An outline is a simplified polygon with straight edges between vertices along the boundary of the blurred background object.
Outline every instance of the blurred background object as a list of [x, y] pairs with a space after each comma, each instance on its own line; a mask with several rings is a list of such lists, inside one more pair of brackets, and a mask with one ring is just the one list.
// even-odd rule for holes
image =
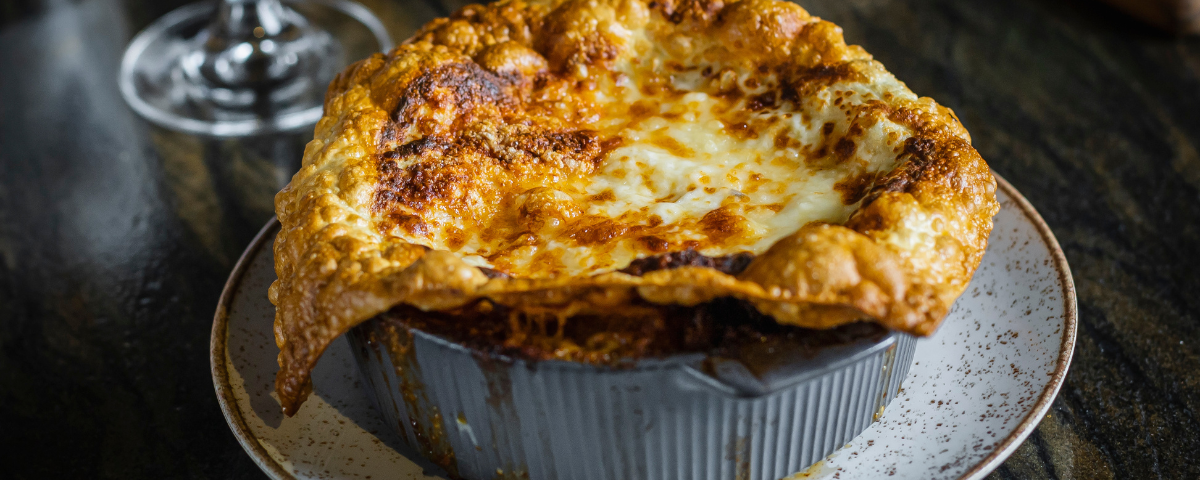
[[125, 99], [138, 114], [161, 127], [199, 135], [238, 136], [298, 131], [311, 128], [321, 116], [326, 85], [347, 65], [374, 52], [390, 50], [392, 41], [382, 22], [365, 7], [349, 0], [310, 0], [284, 3], [279, 0], [222, 0], [216, 3], [202, 2], [181, 7], [155, 21], [132, 40], [121, 63], [120, 88]]
[[1106, 2], [1131, 14], [1151, 24], [1175, 34], [1189, 34], [1200, 33], [1200, 0], [1105, 0]]

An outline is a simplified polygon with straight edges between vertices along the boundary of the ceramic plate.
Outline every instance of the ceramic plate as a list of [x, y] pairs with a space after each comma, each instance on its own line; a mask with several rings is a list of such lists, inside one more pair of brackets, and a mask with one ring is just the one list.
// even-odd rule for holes
[[[1032, 431], [1047, 412], [1064, 379], [1074, 345], [1076, 325], [1075, 295], [1069, 269], [1054, 237], [1035, 210], [1011, 185], [999, 178], [998, 196], [1001, 206], [985, 257], [973, 280], [936, 335], [918, 342], [915, 362], [902, 389], [880, 419], [855, 440], [797, 477], [850, 479], [891, 478], [981, 478], [1001, 463]], [[337, 340], [326, 352], [314, 373], [314, 392], [295, 417], [283, 418], [273, 392], [277, 352], [272, 331], [274, 309], [265, 296], [274, 276], [271, 246], [279, 225], [274, 220], [263, 229], [238, 262], [224, 290], [216, 312], [211, 345], [212, 373], [220, 405], [237, 439], [261, 468], [276, 479], [439, 478], [433, 469], [400, 443], [399, 436], [383, 423], [364, 387], [345, 338]]]

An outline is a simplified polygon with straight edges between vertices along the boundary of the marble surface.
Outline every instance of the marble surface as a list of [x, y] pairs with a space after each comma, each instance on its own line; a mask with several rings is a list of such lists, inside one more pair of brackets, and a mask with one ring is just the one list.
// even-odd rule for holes
[[[242, 249], [271, 214], [271, 197], [297, 167], [305, 136], [208, 141], [150, 127], [127, 108], [116, 90], [117, 63], [132, 34], [182, 2], [87, 0], [65, 2], [0, 0], [0, 453], [3, 478], [264, 478], [231, 435], [217, 406], [208, 368], [208, 333], [220, 288]], [[1167, 37], [1097, 2], [1083, 0], [987, 2], [936, 0], [803, 0], [808, 9], [845, 27], [847, 40], [862, 45], [919, 94], [932, 96], [959, 113], [983, 156], [1035, 204], [1058, 237], [1075, 274], [1080, 306], [1079, 340], [1068, 381], [1036, 433], [990, 478], [1200, 478], [1200, 439], [1193, 424], [1200, 410], [1200, 277], [1195, 270], [1200, 229], [1200, 39]], [[405, 38], [418, 24], [456, 7], [455, 0], [364, 1], [386, 21], [396, 38]]]

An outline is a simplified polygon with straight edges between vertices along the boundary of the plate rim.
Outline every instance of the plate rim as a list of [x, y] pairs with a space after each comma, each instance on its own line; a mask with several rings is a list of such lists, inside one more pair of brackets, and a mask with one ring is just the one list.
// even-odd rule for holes
[[[998, 443], [998, 447], [961, 476], [959, 480], [977, 480], [992, 472], [1029, 437], [1049, 409], [1064, 383], [1073, 356], [1077, 333], [1078, 320], [1076, 291], [1072, 275], [1064, 253], [1052, 231], [1029, 201], [1013, 186], [997, 173], [993, 172], [998, 188], [1005, 192], [1032, 223], [1049, 250], [1063, 290], [1064, 313], [1066, 318], [1059, 347], [1060, 351], [1051, 379], [1028, 414], [1018, 423], [1014, 431]], [[262, 249], [270, 235], [281, 227], [277, 217], [272, 217], [255, 236], [239, 258], [222, 290], [216, 309], [210, 339], [210, 368], [219, 405], [234, 436], [253, 461], [270, 477], [277, 480], [297, 480], [295, 476], [287, 472], [270, 454], [250, 431], [237, 404], [229, 381], [226, 361], [227, 317], [238, 286], [255, 254]]]
[[1066, 321], [1060, 341], [1060, 352], [1050, 383], [1038, 399], [1029, 413], [1017, 426], [1013, 432], [999, 443], [999, 447], [961, 476], [959, 480], [975, 480], [983, 478], [994, 470], [1006, 459], [1029, 437], [1048, 411], [1064, 383], [1073, 355], [1076, 340], [1078, 316], [1076, 292], [1072, 274], [1063, 251], [1052, 231], [1031, 203], [1011, 184], [997, 173], [992, 171], [998, 186], [1015, 201], [1017, 205], [1034, 224], [1039, 234], [1049, 248], [1052, 259], [1059, 274], [1059, 282], [1064, 286], [1063, 299]]
[[277, 217], [273, 216], [255, 236], [239, 258], [222, 290], [214, 316], [214, 320], [210, 338], [210, 368], [219, 405], [228, 424], [238, 442], [257, 465], [272, 478], [278, 480], [296, 480], [296, 477], [287, 472], [266, 450], [248, 428], [237, 405], [229, 380], [226, 361], [227, 325], [228, 310], [235, 296], [235, 291], [252, 259], [263, 246], [264, 240], [280, 228], [280, 224]]

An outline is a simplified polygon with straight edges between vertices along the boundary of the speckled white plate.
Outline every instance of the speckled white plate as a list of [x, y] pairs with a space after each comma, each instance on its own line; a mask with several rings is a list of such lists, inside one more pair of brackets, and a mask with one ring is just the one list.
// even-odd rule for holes
[[[1070, 271], [1056, 241], [1036, 211], [1011, 185], [999, 178], [1001, 207], [986, 255], [967, 292], [956, 303], [945, 323], [933, 337], [919, 341], [914, 364], [901, 392], [878, 421], [848, 445], [795, 478], [869, 479], [883, 477], [923, 479], [982, 478], [1002, 462], [1032, 431], [1045, 414], [1063, 382], [1072, 354], [1076, 328], [1076, 303]], [[260, 467], [276, 479], [407, 478], [441, 478], [423, 474], [424, 461], [404, 447], [376, 410], [362, 385], [347, 342], [340, 338], [326, 352], [314, 373], [314, 393], [294, 418], [283, 418], [273, 392], [277, 353], [272, 331], [274, 309], [265, 296], [274, 275], [271, 247], [278, 225], [274, 220], [265, 227], [238, 262], [226, 286], [216, 312], [211, 345], [212, 373], [220, 405], [235, 436]]]

